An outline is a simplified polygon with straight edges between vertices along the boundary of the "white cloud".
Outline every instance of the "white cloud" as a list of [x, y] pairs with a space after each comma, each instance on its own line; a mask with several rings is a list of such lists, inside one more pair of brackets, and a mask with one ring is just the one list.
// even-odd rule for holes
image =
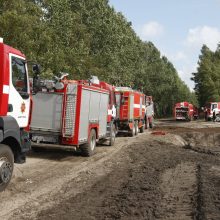
[[138, 32], [139, 32], [142, 39], [145, 40], [149, 40], [155, 37], [161, 36], [163, 34], [164, 30], [163, 26], [157, 22], [156, 21], [152, 21], [150, 22], [149, 22], [143, 25]]
[[190, 79], [192, 77], [192, 73], [197, 71], [198, 63], [197, 65], [198, 60], [198, 56], [202, 47], [203, 44], [206, 44], [211, 50], [215, 51], [219, 42], [220, 42], [220, 29], [214, 27], [203, 25], [205, 26], [195, 27], [188, 30], [188, 34], [183, 42], [181, 50], [178, 51], [170, 54], [168, 56], [170, 59], [174, 64], [178, 71], [178, 73], [181, 79], [188, 85], [191, 90], [193, 90], [194, 86], [194, 82]]
[[177, 70], [178, 74], [180, 77], [186, 84], [190, 89], [192, 92], [194, 88], [194, 86], [195, 86], [193, 81], [191, 79], [193, 71], [194, 72], [196, 72], [197, 66], [197, 64], [192, 66], [190, 65], [182, 67], [182, 69], [179, 69]]
[[175, 54], [170, 56], [170, 59], [175, 62], [176, 61], [188, 60], [187, 59], [187, 55], [184, 53], [186, 52], [180, 51]]
[[177, 70], [178, 74], [180, 77], [186, 84], [190, 89], [192, 92], [194, 88], [194, 82], [189, 78], [191, 78], [191, 74], [190, 73], [185, 71], [186, 70], [178, 70], [178, 72]]
[[187, 45], [194, 47], [200, 47], [200, 49], [202, 45], [205, 44], [212, 50], [216, 50], [217, 46], [217, 45], [220, 41], [220, 31], [218, 28], [214, 27], [206, 26], [202, 26], [204, 27], [197, 27], [190, 29], [189, 28], [188, 35], [186, 41]]

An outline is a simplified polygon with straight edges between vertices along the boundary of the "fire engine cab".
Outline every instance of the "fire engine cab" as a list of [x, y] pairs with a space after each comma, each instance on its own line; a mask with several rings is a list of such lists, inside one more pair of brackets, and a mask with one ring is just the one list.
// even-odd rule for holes
[[104, 82], [100, 82], [97, 77], [94, 77], [90, 80], [67, 80], [67, 75], [63, 75], [55, 81], [47, 80], [42, 82], [42, 90], [37, 93], [33, 98], [34, 105], [33, 110], [31, 126], [31, 137], [33, 147], [55, 147], [73, 149], [79, 148], [84, 156], [90, 156], [94, 154], [97, 141], [108, 140], [110, 146], [114, 144], [116, 133], [114, 107], [114, 102], [115, 100], [112, 86]]
[[219, 114], [220, 110], [220, 102], [210, 102], [208, 103], [207, 103], [204, 109], [205, 116], [205, 120], [212, 120], [213, 118], [213, 112], [215, 112], [215, 114]]
[[13, 172], [14, 162], [19, 163], [25, 162], [25, 154], [30, 148], [30, 143], [27, 131], [30, 123], [31, 102], [31, 98], [29, 84], [26, 57], [20, 51], [13, 48], [3, 43], [3, 39], [0, 37], [0, 107], [1, 105], [0, 112], [0, 191], [4, 190], [10, 181]]

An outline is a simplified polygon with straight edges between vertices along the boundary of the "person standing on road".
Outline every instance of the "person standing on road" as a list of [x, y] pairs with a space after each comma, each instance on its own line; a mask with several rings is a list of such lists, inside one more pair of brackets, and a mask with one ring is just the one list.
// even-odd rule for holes
[[214, 123], [216, 119], [216, 114], [214, 109], [213, 111], [213, 119]]
[[151, 97], [149, 97], [149, 99], [147, 103], [146, 110], [147, 123], [149, 123], [149, 127], [152, 128], [153, 128], [153, 123], [154, 109], [153, 102]]

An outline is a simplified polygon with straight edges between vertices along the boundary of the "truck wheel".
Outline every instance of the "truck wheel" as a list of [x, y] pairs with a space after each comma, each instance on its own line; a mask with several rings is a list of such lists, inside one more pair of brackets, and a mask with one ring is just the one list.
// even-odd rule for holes
[[135, 135], [138, 135], [139, 128], [138, 127], [138, 121], [135, 121]]
[[116, 129], [115, 124], [112, 123], [111, 125], [110, 138], [109, 142], [109, 146], [113, 146], [115, 142], [116, 134]]
[[144, 132], [145, 124], [143, 123], [142, 127], [140, 129], [140, 133], [143, 133]]
[[135, 122], [133, 122], [133, 127], [130, 131], [129, 129], [129, 136], [133, 137], [135, 134]]
[[6, 145], [0, 144], [0, 192], [1, 192], [6, 188], [10, 181], [12, 176], [14, 165], [14, 157], [12, 152], [10, 148]]
[[95, 151], [96, 143], [96, 133], [94, 129], [93, 128], [90, 132], [89, 138], [87, 143], [82, 145], [81, 144], [80, 150], [81, 148], [82, 155], [88, 157], [93, 155]]

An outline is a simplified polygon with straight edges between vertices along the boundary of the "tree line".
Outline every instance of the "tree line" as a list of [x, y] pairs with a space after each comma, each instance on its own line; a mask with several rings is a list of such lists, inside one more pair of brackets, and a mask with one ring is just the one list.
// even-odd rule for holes
[[201, 54], [199, 57], [197, 72], [193, 73], [193, 75], [192, 79], [195, 83], [195, 91], [198, 98], [199, 104], [202, 108], [206, 103], [211, 102], [220, 102], [220, 45], [218, 45], [217, 50], [213, 52], [205, 45], [204, 44], [201, 50]]
[[0, 0], [0, 35], [7, 44], [19, 49], [26, 54], [29, 60], [37, 61], [43, 68], [43, 76], [50, 77], [57, 75], [61, 72], [68, 72], [71, 79], [85, 79], [92, 75], [97, 75], [100, 79], [117, 86], [130, 86], [133, 88], [142, 90], [145, 94], [153, 96], [158, 116], [171, 115], [174, 103], [186, 100], [196, 104], [196, 96], [179, 77], [177, 72], [173, 65], [165, 56], [161, 56], [160, 51], [156, 48], [152, 42], [143, 42], [136, 34], [132, 28], [131, 22], [128, 22], [121, 12], [116, 12], [114, 8], [109, 5], [108, 0], [9, 0]]

